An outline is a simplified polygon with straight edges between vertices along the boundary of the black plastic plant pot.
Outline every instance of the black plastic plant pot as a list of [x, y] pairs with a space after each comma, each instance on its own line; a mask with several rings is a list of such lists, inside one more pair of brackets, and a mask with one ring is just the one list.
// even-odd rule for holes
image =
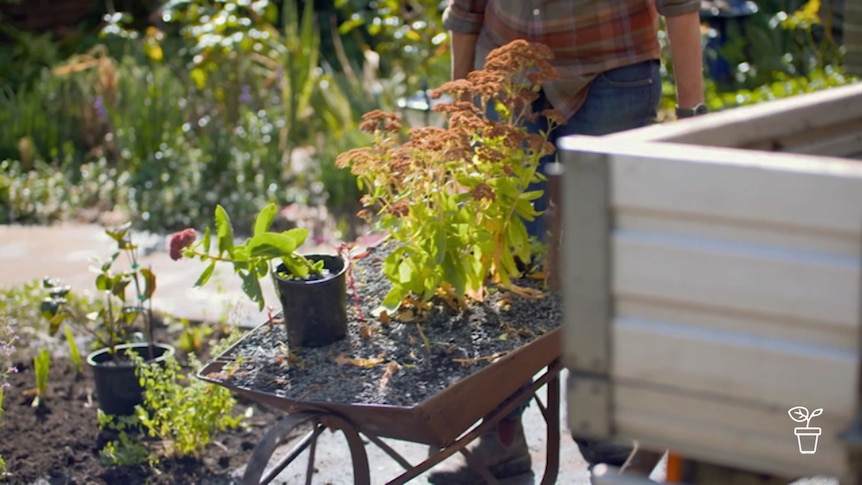
[[128, 348], [149, 362], [163, 362], [175, 353], [174, 347], [166, 344], [153, 344], [152, 354], [153, 360], [149, 359], [148, 343], [118, 344], [116, 350], [117, 359], [110, 353], [108, 348], [100, 349], [89, 354], [86, 362], [92, 367], [93, 371], [99, 407], [104, 413], [112, 415], [126, 416], [134, 414], [135, 406], [143, 403], [143, 390], [135, 373], [135, 368], [125, 355]]
[[289, 347], [317, 347], [324, 346], [345, 338], [347, 334], [346, 295], [345, 278], [347, 267], [342, 257], [326, 255], [309, 255], [305, 257], [312, 261], [324, 261], [325, 275], [315, 275], [309, 279], [285, 278], [281, 274], [289, 274], [283, 264], [278, 265], [273, 274], [276, 290], [282, 305]]

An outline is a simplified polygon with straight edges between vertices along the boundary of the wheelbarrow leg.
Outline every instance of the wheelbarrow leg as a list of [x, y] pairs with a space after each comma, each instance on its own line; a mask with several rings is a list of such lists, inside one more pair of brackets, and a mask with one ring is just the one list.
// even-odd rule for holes
[[[314, 453], [319, 435], [327, 428], [340, 430], [346, 438], [352, 457], [355, 485], [370, 485], [370, 474], [367, 456], [362, 440], [352, 423], [337, 415], [318, 412], [303, 412], [290, 415], [272, 427], [254, 449], [241, 481], [242, 485], [263, 485], [269, 483], [307, 448], [312, 446], [306, 473], [306, 483], [311, 483], [314, 470]], [[314, 422], [314, 429], [268, 472], [264, 478], [263, 474], [274, 452], [284, 439], [295, 427], [310, 421]]]
[[[551, 377], [547, 384], [547, 407], [542, 409], [546, 424], [547, 431], [546, 438], [546, 465], [541, 485], [553, 485], [556, 481], [559, 472], [560, 432], [560, 383], [559, 368], [558, 368]], [[554, 362], [555, 367], [559, 362]], [[547, 372], [551, 372], [551, 366]]]
[[527, 387], [517, 393], [517, 397], [484, 418], [483, 422], [461, 437], [424, 461], [387, 483], [387, 485], [401, 485], [424, 473], [434, 466], [456, 453], [460, 452], [465, 455], [470, 466], [476, 469], [470, 459], [469, 453], [466, 449], [467, 445], [480, 437], [483, 433], [496, 425], [521, 403], [534, 397], [539, 388], [548, 385], [548, 404], [547, 409], [539, 403], [548, 426], [547, 459], [546, 468], [542, 484], [553, 484], [557, 477], [559, 466], [559, 402], [560, 396], [559, 375], [562, 365], [558, 359], [549, 364], [544, 373]]

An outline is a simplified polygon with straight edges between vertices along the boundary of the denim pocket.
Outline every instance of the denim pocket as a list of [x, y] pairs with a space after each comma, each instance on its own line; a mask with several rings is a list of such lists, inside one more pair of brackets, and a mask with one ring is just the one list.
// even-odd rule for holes
[[588, 88], [587, 98], [583, 106], [575, 114], [566, 128], [567, 134], [603, 135], [648, 125], [655, 120], [657, 107], [661, 93], [661, 84], [658, 61], [646, 61], [607, 71], [598, 75]]
[[598, 77], [599, 82], [607, 83], [611, 86], [619, 88], [634, 88], [648, 86], [653, 84], [652, 70], [648, 64], [644, 63], [641, 63], [630, 66], [626, 66], [603, 72]]

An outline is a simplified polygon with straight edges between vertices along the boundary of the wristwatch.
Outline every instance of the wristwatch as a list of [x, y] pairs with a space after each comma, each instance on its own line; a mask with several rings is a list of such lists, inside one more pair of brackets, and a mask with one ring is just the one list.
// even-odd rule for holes
[[678, 119], [687, 118], [703, 115], [708, 113], [708, 108], [704, 104], [700, 103], [691, 108], [680, 108], [678, 105], [676, 108], [676, 115]]

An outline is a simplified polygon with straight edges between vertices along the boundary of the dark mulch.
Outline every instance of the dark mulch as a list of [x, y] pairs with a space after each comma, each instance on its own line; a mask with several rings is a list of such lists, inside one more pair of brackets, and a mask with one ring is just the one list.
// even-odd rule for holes
[[[253, 418], [246, 420], [246, 427], [221, 434], [203, 453], [201, 457], [163, 460], [155, 471], [146, 466], [115, 467], [103, 465], [99, 459], [99, 451], [108, 436], [99, 432], [93, 392], [94, 385], [90, 371], [77, 378], [70, 362], [64, 359], [53, 358], [52, 362], [47, 397], [43, 407], [33, 408], [30, 390], [35, 387], [35, 375], [31, 363], [16, 362], [19, 372], [11, 376], [3, 413], [0, 417], [0, 453], [6, 461], [9, 475], [0, 479], [0, 483], [19, 484], [31, 484], [43, 478], [49, 484], [223, 484], [236, 482], [230, 473], [246, 463], [253, 448], [268, 428], [280, 415], [255, 405]], [[239, 404], [236, 412], [244, 412], [249, 404]]]
[[[558, 295], [547, 293], [540, 299], [526, 298], [509, 291], [494, 291], [480, 303], [472, 303], [466, 311], [457, 313], [444, 303], [438, 303], [424, 321], [400, 322], [394, 319], [384, 323], [371, 317], [372, 310], [377, 307], [391, 286], [382, 274], [382, 263], [391, 247], [388, 243], [375, 249], [354, 265], [355, 285], [362, 314], [366, 321], [362, 322], [350, 296], [348, 309], [349, 335], [347, 339], [319, 348], [290, 348], [284, 324], [265, 324], [249, 333], [227, 357], [235, 358], [228, 371], [209, 376], [236, 386], [275, 394], [296, 400], [412, 406], [430, 397], [463, 378], [487, 366], [496, 357], [515, 349], [556, 328], [561, 322], [561, 304]], [[517, 284], [536, 289], [543, 286], [543, 282], [524, 278]], [[353, 359], [353, 363], [345, 363], [345, 359]]]

